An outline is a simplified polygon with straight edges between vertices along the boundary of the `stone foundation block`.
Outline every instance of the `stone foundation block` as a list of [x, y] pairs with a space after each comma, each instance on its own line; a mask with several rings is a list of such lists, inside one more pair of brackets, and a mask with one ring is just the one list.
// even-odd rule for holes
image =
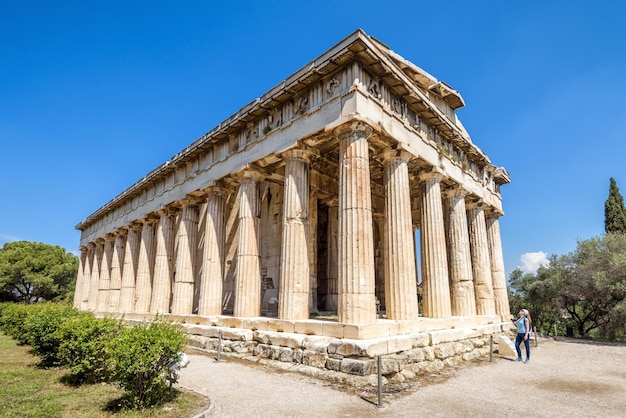
[[318, 368], [325, 368], [328, 358], [327, 354], [320, 352], [316, 351], [304, 350], [302, 354], [302, 364]]
[[254, 331], [253, 336], [253, 341], [257, 341], [258, 343], [270, 345], [270, 336], [268, 332], [262, 331]]
[[266, 327], [267, 331], [280, 332], [289, 332], [291, 333], [295, 332], [295, 325], [294, 321], [283, 320], [277, 319], [271, 319], [267, 321]]
[[294, 327], [295, 325], [295, 333], [298, 333], [308, 335], [323, 335], [322, 325], [322, 321], [305, 321], [301, 322], [295, 322]]
[[440, 359], [445, 359], [451, 357], [455, 355], [454, 346], [451, 342], [446, 344], [441, 344], [435, 347], [434, 348], [434, 352], [435, 358]]
[[[399, 362], [395, 359], [390, 358], [386, 358], [382, 357], [381, 360], [381, 373], [386, 376], [392, 373], [398, 373], [401, 369]], [[377, 371], [377, 361], [375, 361], [376, 367], [374, 367], [376, 373]]]
[[368, 359], [362, 359], [344, 358], [341, 362], [340, 371], [344, 373], [361, 376], [371, 375], [374, 369], [372, 360]]
[[267, 329], [267, 320], [263, 318], [245, 318], [243, 319], [242, 320], [242, 326], [247, 329], [249, 329], [253, 331], [257, 330], [266, 331]]
[[429, 345], [430, 341], [430, 335], [426, 333], [421, 333], [423, 334], [411, 335], [412, 341], [412, 346], [413, 348], [420, 347], [425, 347]]
[[344, 338], [344, 325], [336, 322], [322, 321], [322, 331], [321, 335], [328, 337], [339, 338]]
[[339, 372], [341, 368], [342, 359], [333, 358], [329, 358], [326, 360], [326, 364], [325, 366], [327, 369]]
[[305, 336], [301, 334], [283, 333], [271, 333], [268, 334], [271, 344], [281, 346], [293, 348], [293, 349], [302, 347]]
[[270, 346], [266, 344], [258, 344], [254, 349], [253, 351], [253, 355], [262, 358], [268, 358], [270, 354]]
[[448, 329], [442, 330], [429, 332], [431, 339], [432, 345], [436, 345], [449, 342], [456, 341], [464, 339], [465, 335], [465, 329]]
[[432, 361], [435, 360], [435, 356], [433, 347], [424, 347], [422, 350], [424, 354], [424, 359], [428, 361]]
[[237, 318], [231, 317], [222, 317], [220, 322], [222, 326], [229, 328], [242, 328], [243, 322], [242, 320]]
[[247, 329], [236, 329], [231, 328], [223, 330], [223, 339], [227, 340], [240, 341], [252, 341], [254, 336], [254, 331]]
[[328, 345], [333, 341], [333, 337], [317, 336], [306, 336], [302, 342], [302, 347], [307, 350], [323, 353], [327, 353]]

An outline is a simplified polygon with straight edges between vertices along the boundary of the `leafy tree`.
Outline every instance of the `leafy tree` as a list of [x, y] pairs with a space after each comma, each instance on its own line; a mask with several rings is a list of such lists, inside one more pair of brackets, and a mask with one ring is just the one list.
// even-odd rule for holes
[[4, 244], [0, 251], [0, 289], [15, 296], [21, 301], [28, 303], [43, 300], [57, 300], [64, 299], [73, 288], [76, 279], [78, 266], [78, 258], [61, 247], [37, 242], [16, 241]]
[[551, 255], [549, 266], [540, 268], [535, 274], [523, 274], [518, 269], [511, 274], [510, 281], [512, 291], [511, 304], [514, 308], [530, 308], [535, 324], [545, 331], [549, 331], [554, 324], [566, 318], [568, 325], [575, 327], [578, 335], [583, 336], [597, 335], [614, 339], [621, 339], [625, 337], [624, 320], [626, 316], [626, 234], [614, 233], [578, 242], [576, 251], [562, 256]]
[[626, 209], [624, 205], [624, 200], [621, 194], [614, 178], [610, 178], [610, 183], [609, 196], [605, 202], [605, 231], [608, 233], [617, 232], [622, 233], [626, 233]]

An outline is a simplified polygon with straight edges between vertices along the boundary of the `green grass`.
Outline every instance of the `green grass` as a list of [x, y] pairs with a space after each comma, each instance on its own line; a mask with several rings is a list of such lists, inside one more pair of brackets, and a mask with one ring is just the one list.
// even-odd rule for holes
[[120, 410], [119, 405], [124, 394], [115, 384], [101, 384], [73, 386], [62, 383], [63, 377], [68, 373], [62, 369], [41, 369], [36, 366], [38, 359], [30, 354], [30, 346], [19, 346], [9, 337], [0, 332], [0, 418], [9, 418], [26, 417], [30, 418], [45, 417], [70, 417], [74, 418], [85, 417], [126, 417], [130, 418], [139, 417], [171, 418], [190, 417], [208, 408], [208, 400], [193, 393], [174, 389], [173, 399], [167, 403], [152, 409], [136, 411]]

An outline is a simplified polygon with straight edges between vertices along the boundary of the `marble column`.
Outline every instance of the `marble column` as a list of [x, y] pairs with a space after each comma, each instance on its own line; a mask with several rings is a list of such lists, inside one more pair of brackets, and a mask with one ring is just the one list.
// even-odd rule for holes
[[77, 277], [73, 302], [73, 306], [78, 309], [82, 309], [82, 294], [85, 278], [84, 272], [87, 258], [87, 248], [82, 245], [79, 249], [80, 251], [79, 264], [77, 273]]
[[[309, 196], [309, 206], [308, 225], [309, 229], [308, 242], [309, 280], [309, 304], [309, 314], [318, 314], [318, 274], [317, 270], [318, 256], [318, 238], [317, 234], [318, 218], [318, 195], [312, 191]], [[314, 188], [316, 185], [311, 184], [309, 188]]]
[[448, 254], [451, 293], [452, 311], [452, 316], [476, 317], [476, 308], [472, 270], [471, 257], [465, 199], [467, 192], [461, 187], [456, 187], [443, 192], [447, 202], [447, 220]]
[[470, 237], [470, 243], [475, 292], [477, 315], [495, 315], [495, 306], [493, 292], [492, 278], [486, 227], [484, 212], [482, 202], [467, 204], [468, 212], [468, 221]]
[[368, 139], [374, 131], [371, 126], [361, 122], [353, 122], [336, 129], [335, 134], [339, 139], [339, 206], [338, 257], [339, 261], [338, 276], [338, 322], [343, 323], [363, 324], [375, 322], [376, 318], [374, 250], [372, 220], [370, 173]]
[[286, 162], [284, 186], [280, 276], [278, 315], [279, 319], [297, 320], [309, 318], [310, 267], [309, 262], [309, 183], [309, 162], [307, 152], [301, 149], [292, 149], [283, 154]]
[[107, 312], [118, 312], [121, 289], [122, 271], [124, 261], [126, 238], [127, 231], [125, 229], [121, 229], [116, 232], [116, 235], [111, 266], [109, 295], [107, 302]]
[[158, 212], [160, 219], [157, 229], [153, 285], [150, 309], [150, 313], [169, 313], [172, 289], [173, 267], [176, 216], [174, 210], [167, 208]]
[[491, 210], [486, 217], [486, 225], [491, 265], [492, 280], [494, 293], [495, 308], [496, 314], [501, 316], [503, 321], [507, 321], [510, 316], [510, 309], [506, 281], [499, 223], [498, 217], [502, 214]]
[[136, 290], [135, 294], [136, 298], [134, 312], [145, 313], [149, 312], [152, 293], [152, 281], [154, 268], [155, 250], [155, 236], [157, 219], [151, 217], [147, 217], [142, 220], [141, 241], [140, 245], [137, 272]]
[[91, 274], [89, 294], [88, 309], [92, 311], [96, 311], [98, 302], [98, 297], [100, 281], [100, 269], [102, 264], [102, 260], [104, 251], [104, 240], [98, 239], [96, 242], [92, 269]]
[[250, 170], [245, 170], [239, 189], [239, 224], [235, 280], [235, 294], [233, 311], [234, 317], [255, 317], [261, 315], [261, 279], [259, 242], [260, 200], [258, 186], [263, 177], [260, 173]]
[[140, 243], [141, 241], [141, 225], [134, 224], [129, 227], [127, 240], [126, 244], [122, 274], [119, 308], [119, 312], [134, 312], [136, 282]]
[[421, 201], [420, 208], [421, 222], [420, 239], [422, 271], [423, 305], [424, 316], [434, 318], [451, 317], [451, 306], [448, 269], [447, 254], [440, 182], [443, 178], [443, 174], [435, 170], [420, 174], [420, 195]]
[[383, 255], [386, 311], [387, 319], [402, 320], [418, 319], [417, 281], [415, 251], [412, 226], [409, 177], [407, 163], [411, 156], [409, 152], [387, 148], [383, 152], [385, 202], [384, 211], [384, 245]]
[[88, 309], [89, 303], [90, 291], [92, 274], [92, 270], [94, 265], [95, 243], [88, 243], [87, 246], [87, 251], [86, 260], [84, 268], [84, 276], [82, 284], [81, 295], [81, 301], [80, 303], [81, 309], [85, 310]]
[[338, 199], [332, 199], [328, 204], [327, 245], [327, 294], [326, 298], [325, 309], [329, 311], [336, 311], [338, 308]]
[[223, 191], [217, 187], [212, 187], [208, 191], [206, 210], [205, 237], [202, 265], [201, 280], [201, 284], [198, 314], [204, 316], [222, 314], [222, 300], [223, 290], [225, 242], [225, 210], [226, 206]]
[[98, 312], [106, 312], [110, 285], [110, 277], [112, 258], [113, 257], [114, 243], [115, 238], [111, 235], [104, 236], [104, 250], [103, 259], [101, 263], [100, 276], [100, 280], [98, 296], [97, 309]]
[[197, 247], [197, 234], [199, 218], [199, 209], [194, 200], [185, 199], [181, 202], [183, 206], [177, 237], [176, 264], [171, 311], [172, 314], [188, 315], [193, 313], [194, 290], [195, 274], [194, 276]]

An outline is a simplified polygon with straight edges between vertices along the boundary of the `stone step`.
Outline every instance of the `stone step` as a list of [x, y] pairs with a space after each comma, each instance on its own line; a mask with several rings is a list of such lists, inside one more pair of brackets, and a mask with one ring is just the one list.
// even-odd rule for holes
[[498, 354], [505, 356], [517, 356], [517, 352], [516, 352], [514, 344], [510, 338], [506, 336], [500, 336], [498, 342]]

